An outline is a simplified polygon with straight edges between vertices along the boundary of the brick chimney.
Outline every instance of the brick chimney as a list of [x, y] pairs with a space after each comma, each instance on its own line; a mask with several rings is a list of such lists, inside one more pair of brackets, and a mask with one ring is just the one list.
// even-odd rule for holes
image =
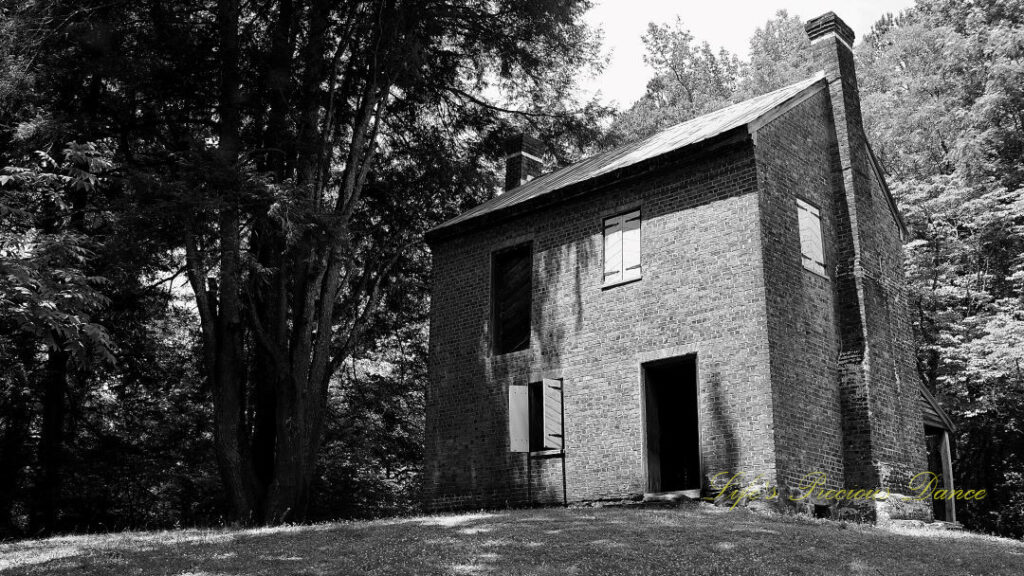
[[[923, 429], [913, 366], [910, 328], [902, 266], [883, 266], [881, 262], [902, 262], [902, 246], [881, 191], [884, 184], [876, 173], [863, 125], [853, 49], [854, 31], [834, 13], [830, 12], [806, 22], [805, 29], [811, 41], [814, 61], [826, 77], [836, 135], [832, 181], [835, 212], [837, 256], [835, 282], [841, 348], [839, 357], [840, 401], [842, 407], [844, 476], [847, 487], [882, 488], [906, 493], [907, 478], [925, 465], [922, 446], [913, 445]], [[871, 514], [880, 518], [888, 514], [880, 504]]]
[[[862, 120], [860, 100], [852, 46], [855, 38], [853, 30], [832, 11], [807, 21], [805, 29], [812, 43], [813, 58], [820, 69], [824, 71], [829, 88], [841, 159], [842, 167], [847, 178], [847, 190], [851, 188], [858, 193], [870, 193], [868, 177], [871, 159], [868, 154]], [[848, 180], [855, 175], [852, 181]]]
[[544, 151], [544, 147], [541, 141], [534, 137], [527, 134], [517, 134], [507, 140], [505, 148], [506, 156], [505, 191], [511, 190], [541, 175], [543, 168], [542, 156]]
[[876, 425], [871, 404], [872, 391], [866, 333], [862, 261], [863, 257], [862, 236], [857, 215], [861, 198], [870, 197], [869, 168], [852, 47], [855, 36], [851, 28], [831, 11], [807, 22], [805, 29], [811, 41], [814, 62], [824, 73], [828, 87], [837, 140], [838, 163], [833, 166], [834, 203], [836, 207], [837, 245], [836, 293], [838, 300], [839, 324], [841, 344], [840, 359], [840, 393], [842, 406], [844, 457], [844, 473], [847, 487], [877, 488], [881, 482], [875, 463], [877, 444], [873, 431]]

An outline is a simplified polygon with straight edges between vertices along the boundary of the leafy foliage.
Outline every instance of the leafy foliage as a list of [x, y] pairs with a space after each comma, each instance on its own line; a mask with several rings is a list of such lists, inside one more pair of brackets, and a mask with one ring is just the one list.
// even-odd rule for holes
[[858, 49], [865, 123], [914, 237], [905, 250], [919, 337], [919, 366], [922, 377], [961, 427], [955, 469], [961, 486], [987, 488], [990, 497], [961, 507], [958, 518], [970, 527], [1019, 536], [1024, 525], [1024, 382], [1020, 366], [1023, 359], [1024, 197], [1021, 156], [1024, 133], [1024, 15], [1018, 3], [993, 0], [968, 4], [942, 1], [921, 2], [910, 12], [881, 20]]
[[110, 301], [101, 292], [106, 278], [89, 275], [87, 264], [92, 252], [90, 239], [83, 233], [61, 225], [60, 220], [70, 218], [68, 213], [72, 208], [65, 199], [65, 190], [88, 194], [100, 184], [103, 173], [110, 169], [110, 163], [94, 145], [71, 145], [64, 152], [64, 159], [58, 162], [44, 152], [37, 152], [37, 162], [28, 167], [8, 167], [0, 178], [0, 321], [30, 334], [46, 347], [65, 349], [80, 367], [113, 361], [112, 345], [105, 329], [91, 320], [91, 315]]
[[[19, 425], [7, 445], [41, 430], [44, 440], [20, 452], [17, 499], [0, 501], [0, 513], [18, 517], [20, 530], [50, 531], [89, 525], [124, 526], [211, 521], [215, 511], [241, 523], [301, 520], [315, 497], [319, 514], [370, 514], [410, 503], [415, 481], [422, 374], [408, 366], [421, 361], [430, 256], [421, 240], [424, 230], [494, 193], [504, 138], [523, 126], [546, 137], [550, 162], [567, 162], [592, 145], [604, 107], [574, 98], [576, 76], [596, 62], [596, 40], [581, 18], [589, 2], [325, 0], [192, 0], [170, 3], [41, 0], [3, 7], [5, 37], [0, 42], [1, 94], [19, 95], [0, 104], [0, 155], [8, 165], [27, 166], [25, 156], [67, 141], [94, 141], [108, 162], [102, 183], [72, 160], [62, 171], [104, 191], [88, 200], [69, 179], [52, 181], [53, 194], [80, 216], [53, 228], [70, 254], [79, 239], [89, 266], [78, 280], [105, 300], [87, 321], [76, 315], [82, 333], [104, 335], [117, 363], [101, 373], [68, 371], [60, 353], [40, 352], [34, 339], [22, 345], [30, 369], [19, 389], [41, 388], [18, 402]], [[204, 514], [183, 504], [190, 490], [204, 507], [215, 497], [208, 480], [215, 464], [226, 503]], [[85, 456], [123, 473], [116, 488], [101, 489]], [[108, 513], [66, 491], [74, 480], [108, 506]], [[169, 446], [186, 428], [196, 433], [180, 449]], [[54, 318], [37, 337], [65, 329]], [[344, 366], [373, 367], [349, 375]], [[120, 451], [135, 458], [103, 457]], [[171, 470], [162, 481], [155, 468]]]
[[754, 33], [750, 43], [750, 61], [746, 63], [724, 49], [716, 51], [706, 42], [698, 43], [679, 18], [672, 25], [651, 23], [643, 38], [646, 49], [645, 61], [656, 73], [648, 83], [646, 94], [627, 111], [617, 117], [605, 139], [606, 145], [613, 146], [646, 137], [660, 130], [734, 103], [759, 95], [807, 78], [815, 71], [811, 70], [810, 45], [800, 19], [782, 10]]
[[[43, 151], [21, 165], [6, 167], [0, 179], [0, 360], [6, 369], [0, 374], [0, 407], [4, 416], [0, 431], [0, 458], [5, 464], [0, 473], [0, 534], [19, 531], [11, 516], [16, 492], [32, 463], [27, 446], [39, 411], [37, 463], [34, 469], [37, 503], [47, 502], [60, 490], [57, 471], [63, 458], [64, 407], [70, 372], [86, 377], [114, 364], [114, 347], [106, 327], [95, 319], [108, 306], [108, 279], [94, 272], [95, 250], [101, 245], [90, 235], [103, 225], [103, 218], [90, 218], [111, 168], [108, 151], [93, 144], [69, 144], [59, 161]], [[34, 506], [35, 525], [52, 525], [56, 509], [46, 504]]]

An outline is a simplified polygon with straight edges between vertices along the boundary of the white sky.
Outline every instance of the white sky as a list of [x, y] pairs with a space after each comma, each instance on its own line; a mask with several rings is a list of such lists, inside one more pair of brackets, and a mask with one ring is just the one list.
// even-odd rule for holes
[[603, 50], [611, 57], [603, 75], [584, 85], [589, 93], [600, 91], [603, 101], [617, 103], [619, 108], [627, 108], [643, 94], [652, 72], [643, 62], [644, 49], [641, 39], [649, 22], [664, 23], [673, 21], [679, 16], [698, 42], [708, 41], [715, 50], [721, 46], [745, 59], [749, 50], [749, 40], [756, 28], [760, 27], [781, 8], [805, 21], [832, 10], [852, 27], [858, 39], [869, 31], [872, 24], [886, 12], [895, 13], [914, 4], [913, 0], [796, 0], [651, 0], [595, 0], [595, 6], [587, 15], [587, 23], [604, 30]]

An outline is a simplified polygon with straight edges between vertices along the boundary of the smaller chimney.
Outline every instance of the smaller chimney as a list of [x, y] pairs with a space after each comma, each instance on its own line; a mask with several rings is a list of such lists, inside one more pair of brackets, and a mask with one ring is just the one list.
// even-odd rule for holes
[[519, 134], [508, 139], [505, 146], [506, 158], [505, 190], [509, 191], [541, 175], [543, 168], [542, 156], [544, 151], [544, 147], [540, 140], [527, 134]]

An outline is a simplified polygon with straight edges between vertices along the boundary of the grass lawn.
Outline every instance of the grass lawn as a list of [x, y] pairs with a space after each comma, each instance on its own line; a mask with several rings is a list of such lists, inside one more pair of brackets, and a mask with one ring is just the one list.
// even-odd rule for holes
[[981, 574], [1024, 575], [1024, 542], [965, 533], [913, 528], [883, 528], [793, 517], [773, 516], [700, 504], [671, 509], [608, 508], [550, 509], [487, 512], [248, 530], [191, 530], [63, 537], [0, 544], [0, 576], [20, 574], [115, 575], [156, 574], [199, 576], [275, 575], [522, 574], [566, 575], [631, 574], [825, 574], [912, 575]]

